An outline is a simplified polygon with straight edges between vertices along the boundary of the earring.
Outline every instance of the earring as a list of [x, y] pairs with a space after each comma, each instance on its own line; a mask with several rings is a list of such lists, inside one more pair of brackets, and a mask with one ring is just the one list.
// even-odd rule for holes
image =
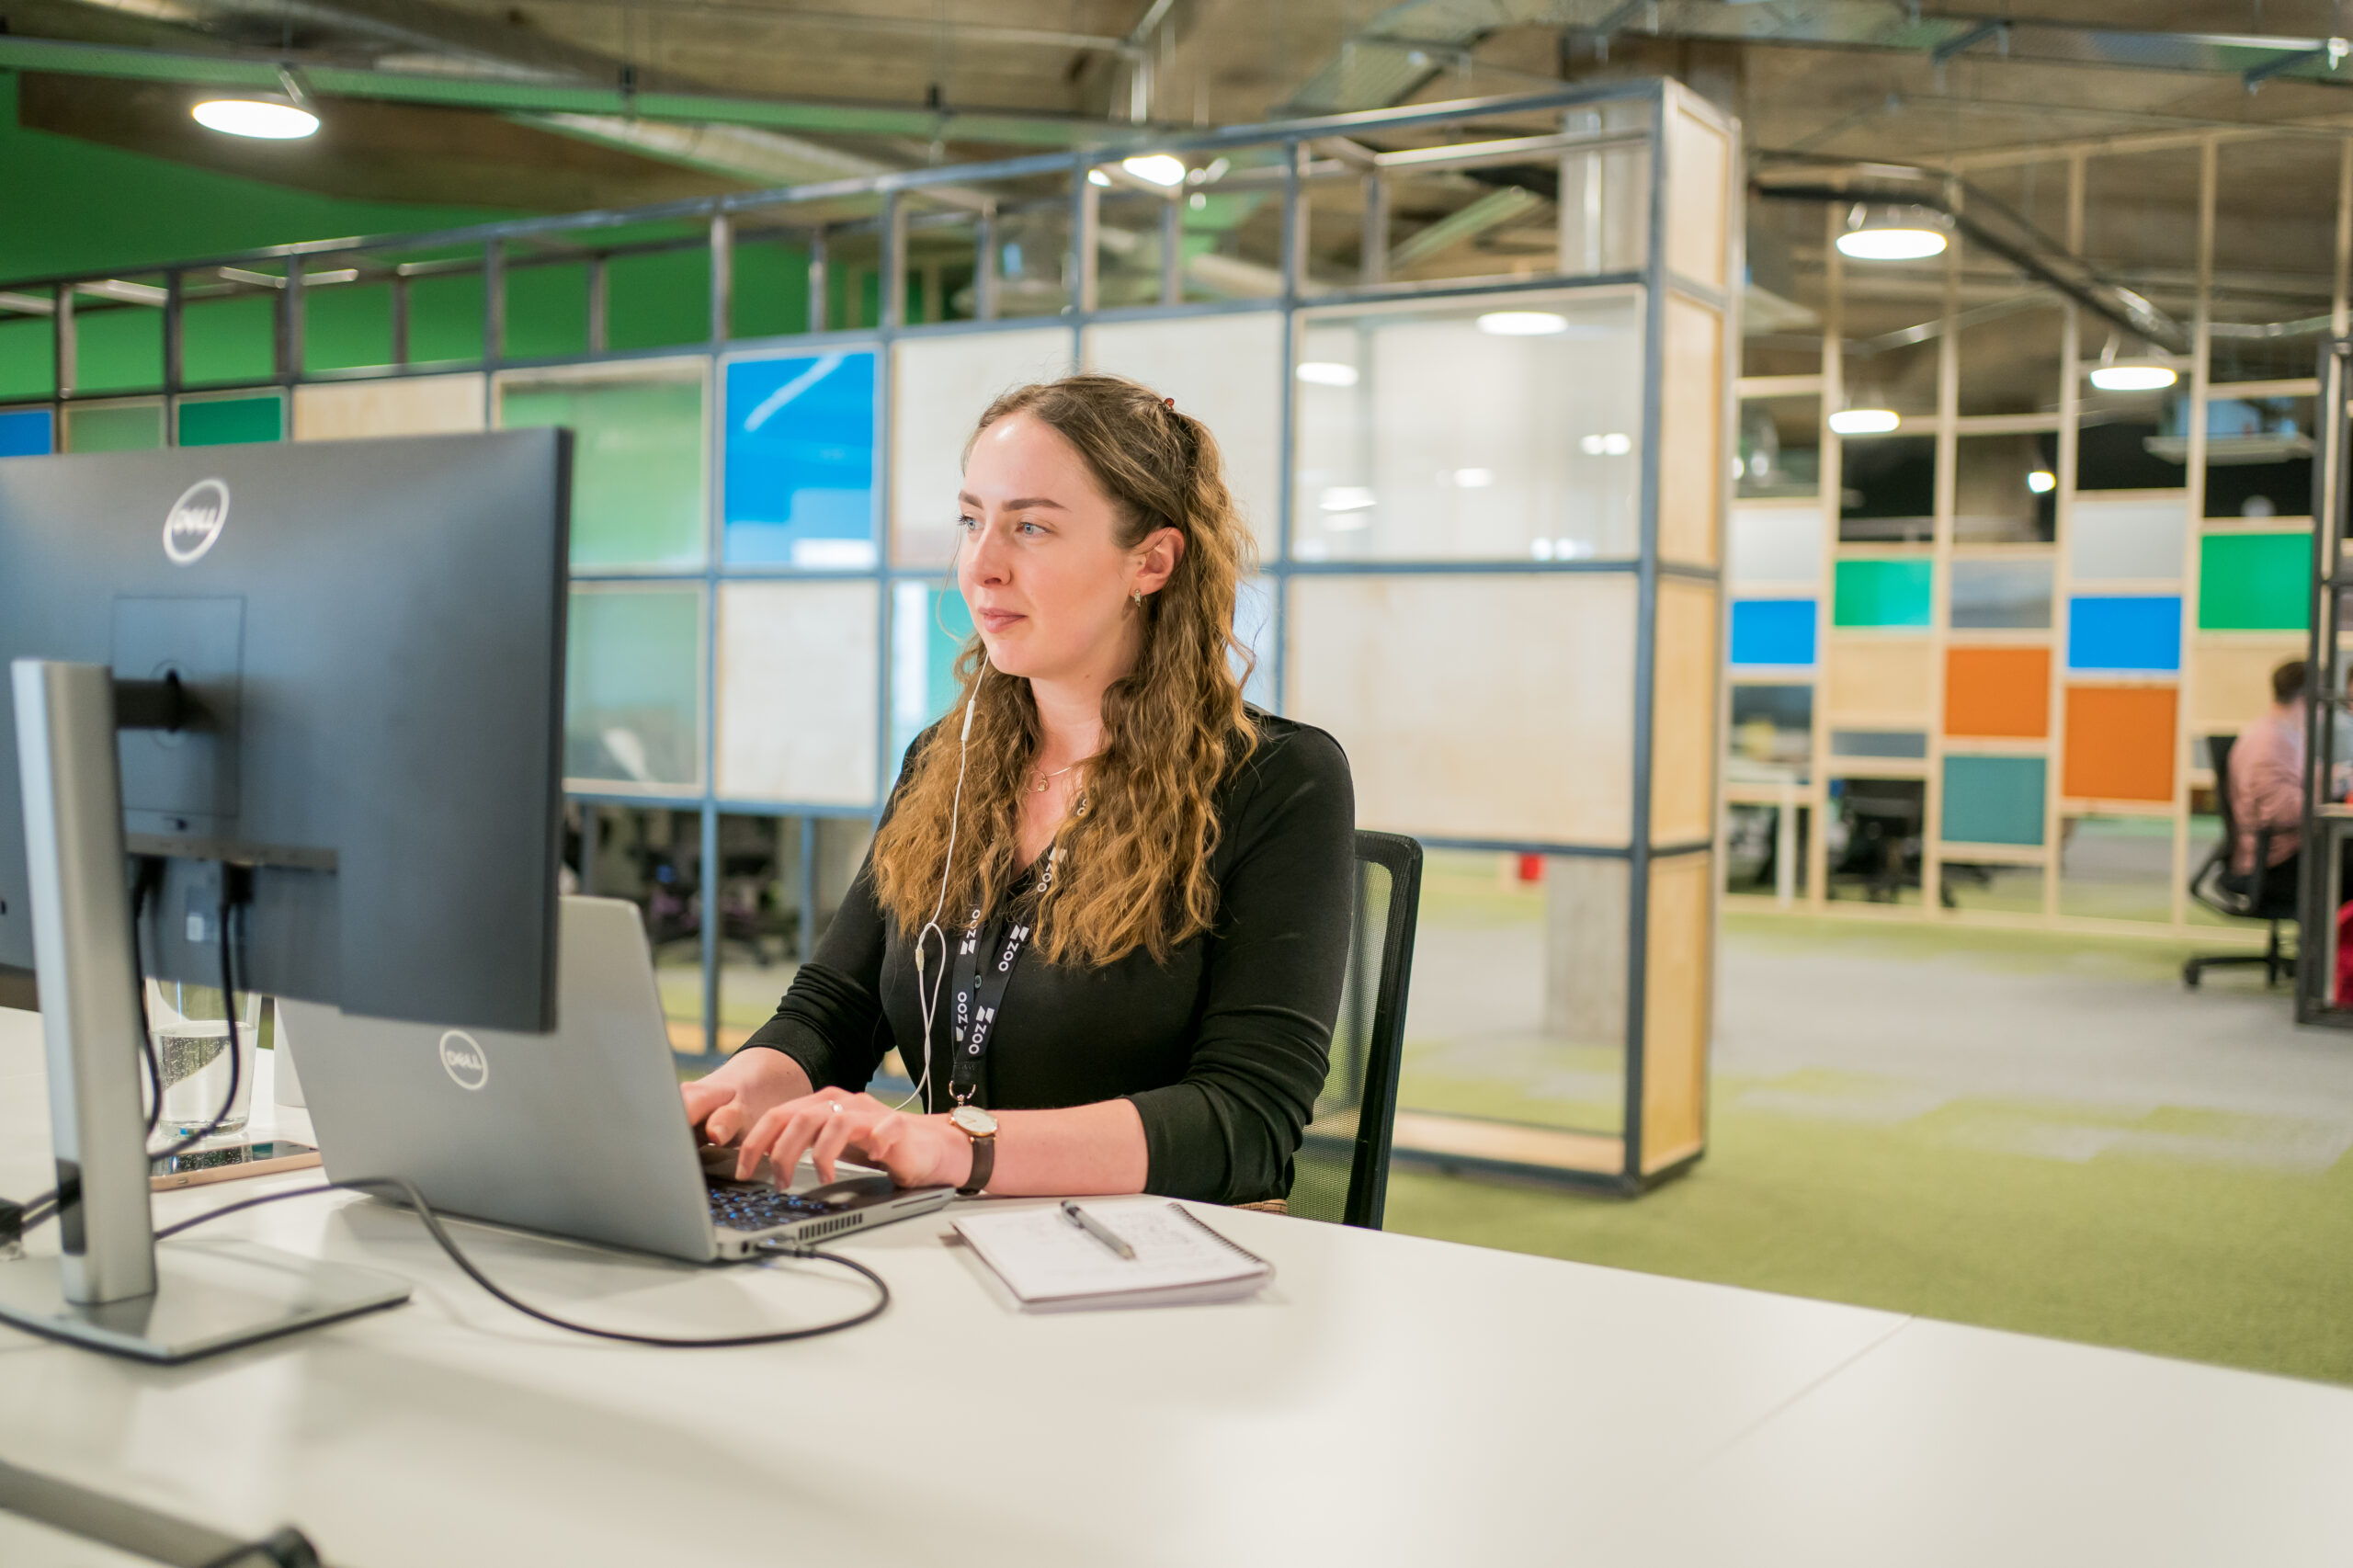
[[1143, 608], [1144, 596], [1140, 590], [1131, 595], [1134, 606], [1139, 611]]

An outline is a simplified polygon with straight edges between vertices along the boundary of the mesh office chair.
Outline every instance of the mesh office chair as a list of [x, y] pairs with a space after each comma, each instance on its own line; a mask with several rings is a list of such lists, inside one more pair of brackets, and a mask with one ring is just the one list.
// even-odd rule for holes
[[1421, 846], [1410, 837], [1360, 831], [1356, 835], [1357, 888], [1348, 971], [1333, 1040], [1328, 1077], [1296, 1161], [1288, 1207], [1290, 1215], [1378, 1229], [1382, 1220], [1423, 858]]
[[2269, 865], [2269, 850], [2276, 833], [2271, 829], [2259, 829], [2255, 835], [2255, 871], [2244, 877], [2232, 872], [2232, 849], [2238, 835], [2228, 784], [2228, 765], [2235, 736], [2213, 736], [2208, 739], [2222, 831], [2220, 841], [2191, 877], [2188, 891], [2198, 903], [2228, 917], [2268, 921], [2268, 941], [2264, 953], [2202, 954], [2191, 957], [2183, 964], [2184, 985], [2196, 989], [2206, 968], [2264, 966], [2268, 988], [2294, 971], [2295, 958], [2282, 950], [2281, 925], [2297, 917], [2295, 878]]

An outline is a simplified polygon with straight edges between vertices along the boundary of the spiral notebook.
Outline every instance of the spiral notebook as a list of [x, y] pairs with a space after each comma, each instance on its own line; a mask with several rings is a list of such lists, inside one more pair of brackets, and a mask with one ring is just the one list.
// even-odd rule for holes
[[1159, 1199], [1095, 1200], [1083, 1205], [1088, 1214], [1130, 1244], [1137, 1256], [1127, 1260], [1065, 1218], [1058, 1205], [999, 1209], [983, 1207], [954, 1218], [952, 1225], [1027, 1310], [1043, 1311], [1212, 1302], [1249, 1296], [1274, 1277], [1272, 1266], [1232, 1242], [1175, 1202]]

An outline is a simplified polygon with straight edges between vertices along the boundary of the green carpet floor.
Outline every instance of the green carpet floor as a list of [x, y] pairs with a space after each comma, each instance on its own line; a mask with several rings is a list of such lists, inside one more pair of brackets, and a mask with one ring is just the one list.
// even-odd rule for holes
[[[1871, 1083], [1824, 1070], [1749, 1078], [1718, 1071], [1709, 1155], [1691, 1174], [1632, 1202], [1400, 1168], [1392, 1176], [1387, 1222], [1392, 1230], [1636, 1270], [1872, 1306], [1930, 1317], [2314, 1379], [2353, 1382], [2353, 1155], [2311, 1169], [2269, 1169], [2167, 1156], [2165, 1150], [2270, 1134], [2261, 1119], [2164, 1105], [2142, 1112], [1991, 1097], [1949, 1099], [1919, 1116], [1879, 1120], [1802, 1110], [1873, 1092]], [[1943, 944], [1927, 932], [1735, 922], [1730, 940], [1847, 942], [1896, 958], [1934, 954]], [[1993, 964], [2046, 968], [2070, 960], [2050, 937], [1971, 933], [1961, 941]], [[2179, 953], [2157, 944], [2094, 944], [2102, 973], [2142, 972], [2152, 985], [2170, 985]], [[2074, 1135], [2101, 1140], [2089, 1157], [2039, 1157], [2037, 1141]]]

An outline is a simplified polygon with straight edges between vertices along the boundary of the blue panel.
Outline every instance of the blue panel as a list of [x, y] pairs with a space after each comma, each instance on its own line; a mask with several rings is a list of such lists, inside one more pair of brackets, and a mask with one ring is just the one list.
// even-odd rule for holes
[[1812, 666], [1815, 662], [1817, 604], [1813, 598], [1737, 600], [1732, 605], [1731, 663], [1735, 665], [1784, 666]]
[[0, 457], [47, 455], [53, 450], [51, 411], [42, 408], [0, 412]]
[[875, 355], [865, 351], [733, 362], [726, 371], [724, 559], [729, 562], [870, 569], [879, 558], [873, 534]]
[[2177, 596], [2079, 597], [2070, 600], [2067, 664], [2074, 670], [2173, 672], [2180, 668], [2182, 599]]

